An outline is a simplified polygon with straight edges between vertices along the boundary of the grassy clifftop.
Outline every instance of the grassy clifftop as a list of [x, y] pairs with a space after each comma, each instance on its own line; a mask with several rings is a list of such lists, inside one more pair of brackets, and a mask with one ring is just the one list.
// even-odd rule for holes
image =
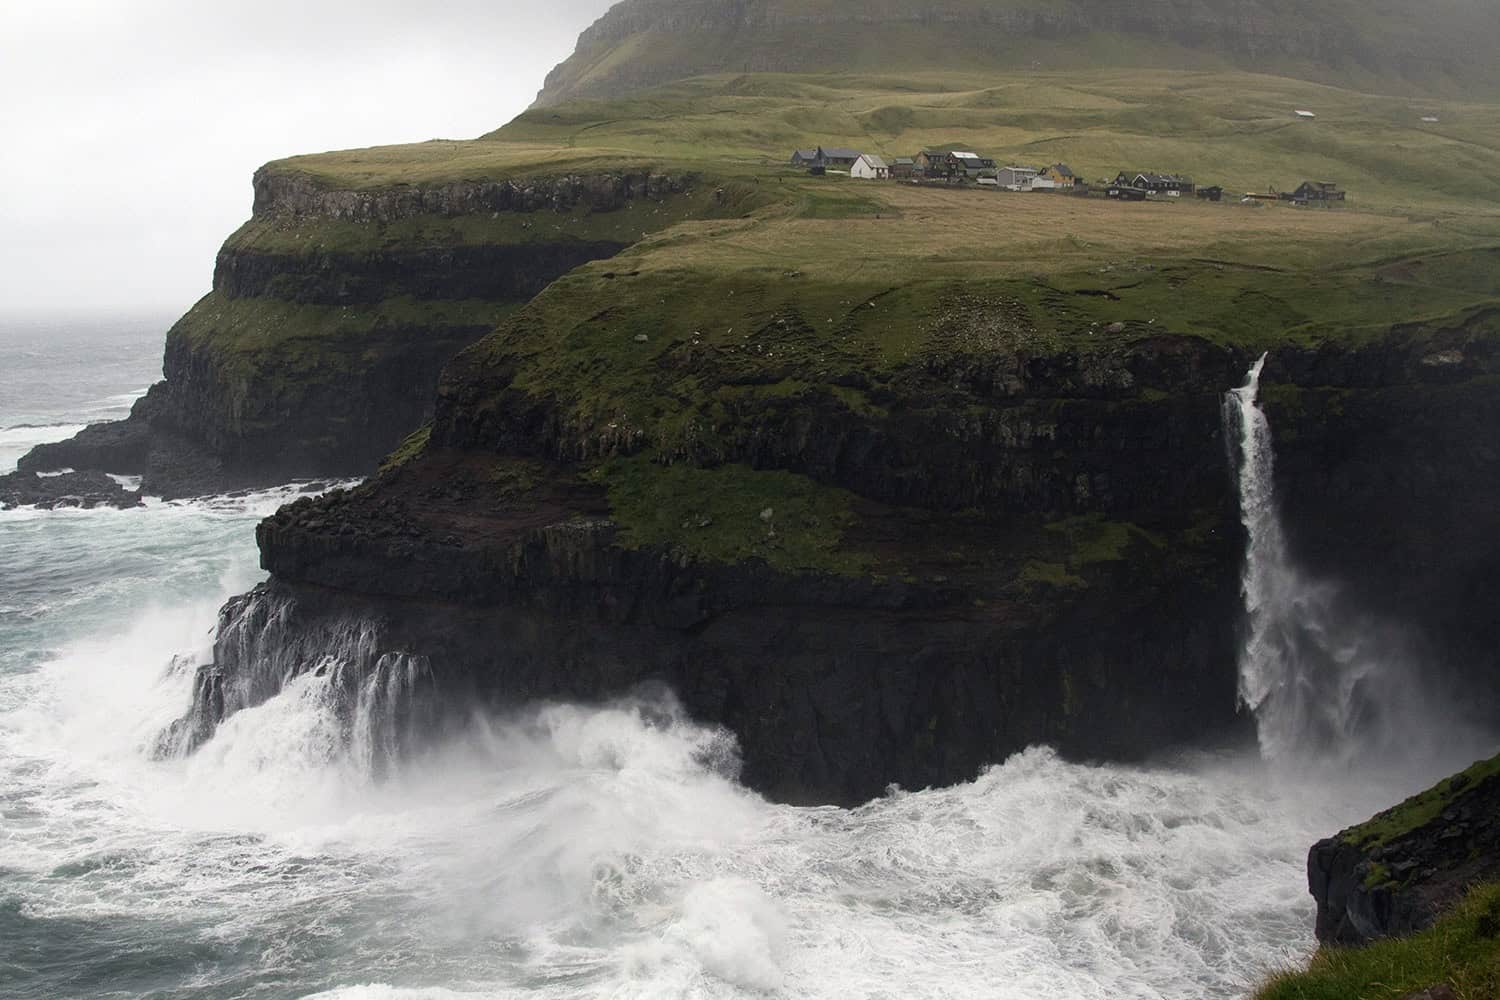
[[[1025, 358], [1074, 358], [1080, 370], [1059, 382], [1078, 394], [1153, 405], [1181, 389], [1166, 373], [1153, 380], [1131, 369], [1134, 346], [1165, 334], [1190, 337], [1236, 356], [1284, 345], [1363, 345], [1401, 328], [1415, 343], [1458, 328], [1471, 337], [1495, 326], [1494, 276], [1500, 266], [1500, 107], [1477, 104], [1403, 102], [1281, 78], [1234, 73], [1099, 70], [1072, 74], [755, 75], [694, 79], [616, 101], [539, 108], [481, 140], [300, 156], [267, 169], [327, 189], [371, 193], [641, 172], [694, 177], [688, 193], [602, 215], [574, 208], [376, 223], [321, 219], [255, 223], [236, 239], [256, 252], [338, 251], [425, 241], [507, 243], [589, 234], [631, 242], [621, 255], [570, 270], [450, 367], [445, 406], [476, 425], [532, 420], [523, 447], [601, 464], [591, 474], [618, 503], [627, 538], [657, 538], [666, 524], [646, 510], [673, 491], [645, 481], [684, 460], [711, 475], [754, 477], [801, 419], [829, 428], [900, 427], [918, 403], [938, 422], [977, 406], [972, 436], [1034, 434], [1033, 428], [980, 427], [993, 400], [1026, 392]], [[811, 178], [782, 164], [791, 148], [840, 143], [896, 156], [928, 145], [969, 145], [1008, 163], [1068, 162], [1087, 179], [1131, 168], [1183, 171], [1236, 192], [1328, 178], [1352, 192], [1338, 212], [1198, 203], [1120, 204], [1088, 199]], [[863, 556], [816, 542], [802, 556], [833, 568], [860, 564]], [[740, 542], [695, 534], [705, 553], [741, 552]], [[866, 488], [900, 502], [902, 485], [888, 481]], [[1296, 122], [1290, 110], [1313, 107], [1317, 122]], [[1072, 502], [1038, 495], [1036, 507]]]
[[[578, 101], [531, 111], [479, 141], [426, 143], [297, 157], [271, 165], [271, 171], [304, 175], [335, 189], [369, 189], [638, 169], [697, 171], [710, 178], [755, 180], [797, 148], [821, 143], [847, 145], [890, 156], [909, 155], [926, 146], [969, 145], [1002, 161], [1032, 165], [1063, 160], [1090, 181], [1128, 168], [1182, 172], [1234, 192], [1292, 188], [1305, 179], [1337, 180], [1363, 208], [1472, 213], [1500, 208], [1500, 105], [1392, 98], [1275, 77], [1232, 72], [1090, 70], [1066, 73], [969, 73], [925, 71], [898, 75], [723, 75], [678, 83], [612, 102]], [[1294, 108], [1318, 112], [1316, 122], [1294, 121]]]

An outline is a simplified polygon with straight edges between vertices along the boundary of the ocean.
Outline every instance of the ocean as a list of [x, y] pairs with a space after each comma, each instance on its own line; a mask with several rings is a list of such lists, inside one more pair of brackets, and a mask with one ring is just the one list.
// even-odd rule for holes
[[[1043, 746], [1000, 761], [972, 782], [940, 790], [899, 790], [858, 809], [788, 807], [767, 802], [737, 783], [733, 737], [662, 704], [517, 706], [508, 716], [476, 715], [467, 731], [422, 755], [375, 768], [347, 747], [323, 678], [306, 672], [269, 703], [234, 716], [189, 759], [154, 760], [156, 735], [188, 706], [193, 666], [209, 654], [219, 606], [260, 581], [253, 526], [298, 492], [287, 488], [119, 511], [0, 511], [0, 996], [202, 998], [1005, 998], [1047, 1000], [1245, 997], [1269, 972], [1304, 961], [1315, 948], [1304, 864], [1309, 845], [1468, 761], [1430, 759], [1404, 772], [1195, 753], [1134, 767], [1070, 764]], [[159, 371], [163, 322], [0, 323], [0, 474], [34, 443], [64, 438], [87, 422], [121, 417]]]

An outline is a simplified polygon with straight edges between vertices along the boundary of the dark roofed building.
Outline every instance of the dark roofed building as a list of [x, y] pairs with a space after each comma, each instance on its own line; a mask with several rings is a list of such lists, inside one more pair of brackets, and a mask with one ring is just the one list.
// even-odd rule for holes
[[1319, 182], [1305, 181], [1287, 199], [1299, 204], [1340, 202], [1345, 201], [1345, 194], [1334, 182]]
[[817, 151], [818, 163], [825, 167], [852, 167], [861, 155], [860, 151], [848, 148], [832, 147], [820, 147]]
[[806, 167], [811, 166], [817, 161], [818, 149], [803, 150], [799, 149], [792, 154], [790, 161], [791, 165], [795, 167]]
[[1143, 172], [1131, 173], [1121, 172], [1115, 180], [1114, 185], [1122, 187], [1131, 187], [1155, 194], [1163, 194], [1174, 197], [1184, 194], [1193, 194], [1195, 187], [1191, 178], [1179, 175]]

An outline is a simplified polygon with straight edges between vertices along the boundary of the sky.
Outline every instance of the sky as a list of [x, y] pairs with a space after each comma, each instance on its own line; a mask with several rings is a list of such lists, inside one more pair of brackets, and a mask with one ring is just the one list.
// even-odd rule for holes
[[548, 70], [571, 52], [578, 34], [611, 5], [609, 0], [124, 0], [0, 0], [0, 314], [180, 314], [209, 289], [216, 249], [250, 215], [252, 173], [263, 162], [298, 153], [484, 134], [514, 117], [531, 103]]

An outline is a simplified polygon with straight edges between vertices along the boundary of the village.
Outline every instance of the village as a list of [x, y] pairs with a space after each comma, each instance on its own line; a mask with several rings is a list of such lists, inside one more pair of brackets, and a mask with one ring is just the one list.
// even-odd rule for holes
[[[880, 155], [844, 147], [821, 146], [793, 151], [789, 164], [814, 176], [846, 175], [855, 180], [899, 182], [920, 185], [951, 185], [1014, 192], [1046, 192], [1083, 197], [1094, 196], [1120, 201], [1137, 202], [1191, 198], [1218, 203], [1228, 194], [1222, 185], [1199, 186], [1189, 177], [1180, 174], [1122, 170], [1113, 178], [1087, 182], [1064, 162], [1037, 166], [1001, 165], [993, 158], [962, 148], [925, 149], [909, 157], [898, 157], [888, 161]], [[1346, 193], [1333, 181], [1305, 181], [1292, 191], [1248, 192], [1236, 197], [1240, 203], [1250, 205], [1283, 202], [1299, 207], [1338, 207], [1346, 201]]]

